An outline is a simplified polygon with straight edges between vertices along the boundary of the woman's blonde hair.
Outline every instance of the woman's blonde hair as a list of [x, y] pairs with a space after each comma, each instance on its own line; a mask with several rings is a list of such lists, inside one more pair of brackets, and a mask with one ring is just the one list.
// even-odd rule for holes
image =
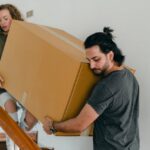
[[23, 21], [24, 19], [23, 20], [22, 16], [20, 12], [14, 5], [10, 4], [3, 4], [1, 5], [0, 6], [0, 11], [6, 9], [8, 10], [12, 18], [12, 19], [17, 20]]

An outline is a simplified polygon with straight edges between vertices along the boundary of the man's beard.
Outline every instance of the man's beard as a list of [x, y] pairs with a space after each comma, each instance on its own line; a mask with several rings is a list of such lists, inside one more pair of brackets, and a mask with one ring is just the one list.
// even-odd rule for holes
[[94, 69], [92, 70], [95, 75], [100, 75], [103, 71], [98, 69]]
[[109, 67], [109, 64], [107, 63], [106, 62], [102, 69], [92, 69], [93, 73], [98, 76], [102, 76], [102, 77], [106, 75]]
[[98, 76], [102, 76], [103, 77], [106, 73], [106, 71], [97, 69], [94, 69], [92, 70], [95, 75]]

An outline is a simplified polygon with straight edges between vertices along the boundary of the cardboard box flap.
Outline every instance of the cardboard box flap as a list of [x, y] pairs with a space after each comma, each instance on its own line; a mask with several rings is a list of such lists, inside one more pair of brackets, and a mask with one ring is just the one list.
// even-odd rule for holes
[[[52, 30], [56, 32], [60, 35], [66, 38], [67, 39], [68, 39], [77, 45], [78, 45], [82, 48], [78, 49], [81, 50], [82, 53], [85, 53], [85, 50], [82, 49], [83, 45], [83, 41], [68, 33], [60, 29], [55, 28], [51, 28]], [[49, 28], [49, 27], [48, 26], [48, 28]]]
[[[52, 45], [58, 49], [63, 52], [67, 55], [68, 55], [74, 59], [78, 59], [76, 60], [79, 61], [87, 62], [87, 60], [85, 58], [85, 52], [83, 48], [82, 46], [81, 48], [81, 44], [79, 45], [72, 40], [71, 40], [68, 38], [72, 36], [67, 36], [64, 31], [64, 34], [62, 34], [62, 31], [60, 35], [60, 31], [56, 29], [51, 28], [49, 27], [41, 26], [34, 24], [24, 22], [20, 21], [13, 21], [11, 28], [15, 27], [14, 26], [13, 24], [15, 24], [16, 29], [18, 27], [16, 26], [21, 26], [25, 28], [31, 32], [38, 36], [43, 40], [47, 41], [50, 45]], [[78, 52], [77, 50], [78, 48]], [[72, 37], [73, 39], [73, 36]]]

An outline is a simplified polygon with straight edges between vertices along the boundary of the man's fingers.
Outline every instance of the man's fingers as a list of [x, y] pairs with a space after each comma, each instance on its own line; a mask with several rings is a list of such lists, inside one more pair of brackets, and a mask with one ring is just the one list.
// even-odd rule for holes
[[49, 126], [44, 124], [43, 127], [44, 131], [48, 134], [52, 134], [52, 133]]
[[43, 127], [44, 131], [48, 134], [52, 134], [52, 131], [50, 129], [52, 128], [52, 124], [53, 120], [48, 116], [45, 116], [44, 118]]

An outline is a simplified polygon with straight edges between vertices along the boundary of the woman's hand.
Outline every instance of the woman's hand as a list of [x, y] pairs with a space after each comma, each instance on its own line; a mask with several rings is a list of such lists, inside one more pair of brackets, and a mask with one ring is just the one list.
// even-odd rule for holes
[[4, 79], [0, 74], [0, 88], [2, 88], [3, 87]]

